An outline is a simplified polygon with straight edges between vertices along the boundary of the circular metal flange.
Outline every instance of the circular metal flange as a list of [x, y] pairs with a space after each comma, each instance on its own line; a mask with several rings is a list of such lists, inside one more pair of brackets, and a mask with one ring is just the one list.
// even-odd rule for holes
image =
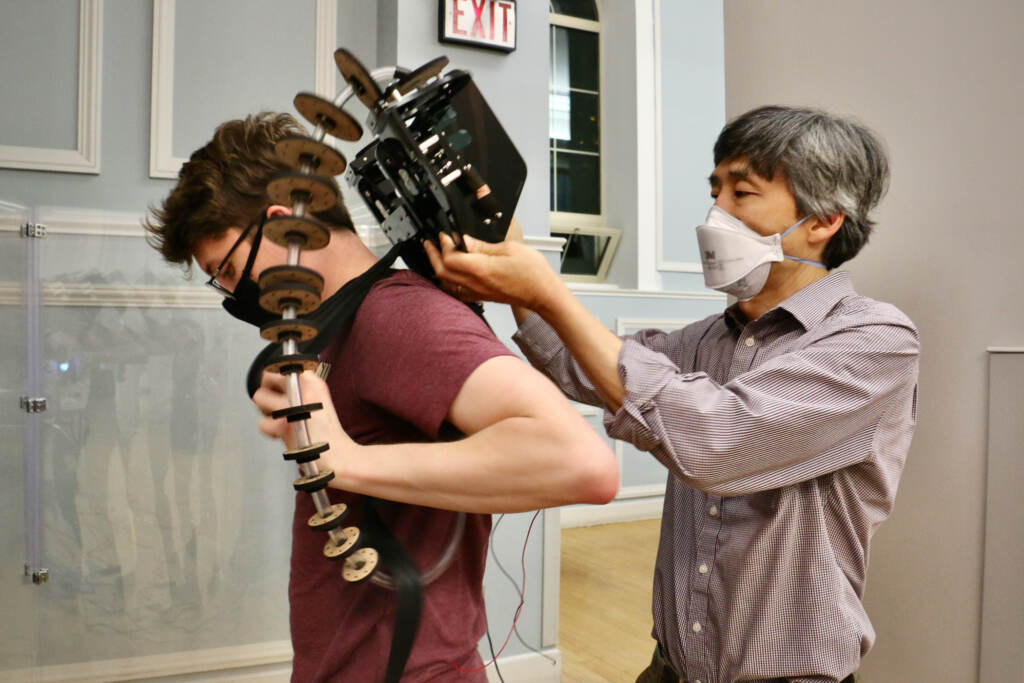
[[286, 307], [293, 306], [296, 310], [296, 315], [304, 315], [317, 309], [321, 302], [320, 291], [303, 283], [291, 282], [282, 282], [260, 290], [259, 305], [265, 310], [279, 315], [283, 313]]
[[345, 170], [347, 162], [342, 154], [332, 146], [309, 137], [300, 135], [289, 135], [278, 140], [275, 144], [275, 152], [281, 161], [297, 170], [301, 170], [302, 165], [307, 165], [313, 171], [324, 176], [337, 176]]
[[422, 65], [398, 80], [388, 88], [388, 95], [395, 91], [400, 95], [404, 95], [413, 90], [419, 88], [432, 78], [436, 77], [448, 65], [449, 61], [447, 57], [441, 56]]
[[310, 320], [300, 318], [273, 320], [261, 326], [260, 331], [261, 337], [271, 342], [282, 343], [289, 339], [293, 339], [300, 343], [308, 341], [316, 337], [319, 331], [316, 325]]
[[321, 176], [293, 171], [287, 171], [273, 178], [267, 185], [267, 193], [272, 203], [290, 206], [297, 202], [302, 201], [306, 203], [308, 210], [314, 212], [323, 211], [334, 206], [338, 203], [338, 191], [331, 179]]
[[315, 126], [319, 126], [326, 132], [334, 137], [348, 141], [358, 141], [362, 136], [363, 130], [358, 121], [331, 101], [309, 92], [301, 92], [292, 100], [296, 110], [308, 121]]
[[262, 271], [258, 280], [258, 284], [261, 289], [288, 281], [301, 283], [322, 292], [324, 283], [323, 277], [315, 270], [298, 265], [281, 265], [271, 267]]
[[374, 111], [383, 96], [376, 82], [358, 59], [347, 50], [339, 47], [334, 54], [335, 62], [346, 83], [352, 87], [355, 95], [369, 110]]
[[264, 236], [276, 244], [288, 248], [292, 241], [298, 241], [303, 250], [317, 250], [326, 246], [330, 239], [330, 231], [327, 226], [314, 218], [308, 216], [276, 215], [265, 220], [263, 231]]
[[358, 527], [350, 526], [342, 529], [340, 533], [342, 537], [341, 542], [337, 543], [332, 539], [328, 540], [323, 549], [323, 554], [327, 559], [338, 560], [345, 558], [353, 552], [359, 547], [359, 542], [361, 537], [361, 533]]
[[377, 568], [379, 561], [379, 557], [378, 553], [374, 548], [364, 547], [358, 550], [345, 559], [342, 572], [342, 576], [344, 580], [350, 583], [359, 583], [369, 578]]
[[328, 531], [339, 526], [348, 513], [348, 508], [346, 504], [342, 503], [330, 505], [329, 514], [325, 516], [318, 512], [313, 514], [307, 521], [307, 526], [315, 530]]

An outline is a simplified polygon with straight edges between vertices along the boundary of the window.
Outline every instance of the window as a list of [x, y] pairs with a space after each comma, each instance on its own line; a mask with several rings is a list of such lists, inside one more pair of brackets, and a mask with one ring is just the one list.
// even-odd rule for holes
[[550, 73], [549, 77], [550, 167], [550, 203], [552, 235], [567, 239], [562, 258], [562, 275], [569, 280], [603, 281], [618, 241], [618, 231], [603, 227], [601, 187], [600, 110], [600, 62], [599, 45], [600, 27], [596, 3], [592, 0], [550, 0]]

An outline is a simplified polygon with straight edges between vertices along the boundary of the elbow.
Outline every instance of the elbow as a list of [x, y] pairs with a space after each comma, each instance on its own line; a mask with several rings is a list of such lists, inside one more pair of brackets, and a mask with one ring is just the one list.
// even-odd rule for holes
[[573, 480], [574, 498], [572, 502], [603, 505], [614, 499], [619, 490], [620, 480], [618, 467], [613, 453], [599, 436], [594, 433], [594, 439], [588, 439], [585, 446], [576, 446], [574, 474]]

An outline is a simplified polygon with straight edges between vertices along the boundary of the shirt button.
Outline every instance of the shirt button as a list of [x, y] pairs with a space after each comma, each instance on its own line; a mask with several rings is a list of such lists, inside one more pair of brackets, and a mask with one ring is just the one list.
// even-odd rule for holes
[[748, 337], [745, 341], [745, 346], [750, 347], [754, 346], [755, 342], [755, 341], [752, 337]]
[[709, 570], [708, 566], [705, 564], [701, 564], [698, 569], [699, 573], [702, 574], [707, 574]]
[[708, 511], [710, 516], [713, 517], [717, 517], [719, 511], [717, 505], [711, 505]]
[[698, 622], [694, 622], [692, 626], [692, 630], [696, 633], [697, 633], [701, 632], [702, 628], [701, 624]]

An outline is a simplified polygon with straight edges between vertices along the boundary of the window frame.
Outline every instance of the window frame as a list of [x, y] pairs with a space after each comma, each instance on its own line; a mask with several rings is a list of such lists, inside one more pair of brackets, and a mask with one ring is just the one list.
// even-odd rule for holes
[[[549, 210], [550, 233], [572, 233], [612, 238], [604, 254], [597, 275], [574, 275], [560, 274], [564, 281], [573, 282], [606, 283], [607, 274], [621, 235], [621, 231], [605, 226], [606, 199], [604, 190], [606, 183], [604, 139], [605, 104], [604, 89], [604, 38], [601, 21], [590, 20], [549, 12], [549, 52], [550, 46], [551, 26], [585, 31], [597, 34], [598, 46], [597, 76], [598, 80], [599, 122], [598, 166], [600, 175], [599, 197], [600, 201], [600, 213], [594, 214]], [[567, 150], [555, 150], [551, 144], [549, 130], [549, 154], [563, 152]], [[595, 0], [598, 16], [602, 16], [600, 3]]]

